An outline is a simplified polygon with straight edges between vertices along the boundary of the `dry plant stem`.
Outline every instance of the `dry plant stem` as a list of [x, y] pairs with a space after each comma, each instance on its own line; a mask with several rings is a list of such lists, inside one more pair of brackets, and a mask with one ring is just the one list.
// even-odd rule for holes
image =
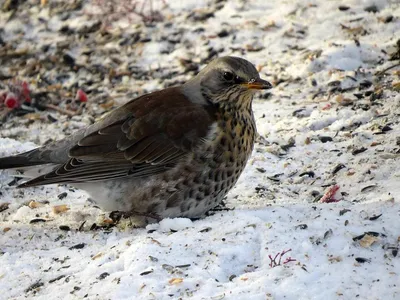
[[396, 63], [398, 64], [395, 64], [383, 70], [376, 73], [377, 76], [382, 75], [388, 71], [396, 67], [400, 66], [400, 63]]
[[76, 112], [60, 108], [52, 104], [46, 104], [45, 107], [59, 112], [63, 114], [65, 114], [71, 116], [71, 117], [77, 115], [81, 114], [83, 109], [82, 104]]

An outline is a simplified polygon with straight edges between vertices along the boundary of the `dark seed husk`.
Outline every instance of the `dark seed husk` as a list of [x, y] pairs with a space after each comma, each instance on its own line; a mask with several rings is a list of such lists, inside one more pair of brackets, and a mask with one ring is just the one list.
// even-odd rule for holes
[[380, 215], [376, 215], [369, 218], [369, 220], [373, 221], [376, 220], [382, 216], [382, 214], [378, 214]]
[[86, 244], [84, 243], [80, 243], [78, 244], [77, 244], [73, 246], [70, 247], [69, 250], [80, 249], [84, 248]]
[[65, 198], [68, 194], [67, 192], [64, 192], [62, 193], [57, 196], [59, 200], [60, 199], [61, 200]]
[[36, 219], [32, 219], [30, 222], [30, 224], [42, 222], [46, 222], [46, 219], [38, 218], [34, 218]]
[[336, 174], [338, 172], [342, 169], [345, 168], [345, 165], [341, 164], [338, 164], [334, 169], [332, 172], [332, 174]]
[[9, 203], [4, 203], [0, 204], [0, 212], [7, 210], [9, 207]]
[[315, 173], [312, 171], [308, 171], [304, 172], [298, 175], [300, 176], [298, 177], [302, 177], [306, 175], [312, 178], [316, 177], [315, 176]]
[[319, 136], [318, 139], [323, 143], [329, 142], [333, 141], [333, 138], [328, 136]]
[[308, 225], [306, 224], [298, 224], [300, 225], [296, 225], [295, 228], [298, 229], [304, 230], [308, 228]]
[[342, 209], [341, 211], [340, 209], [339, 215], [341, 216], [345, 214], [346, 213], [352, 211], [349, 209]]
[[352, 151], [352, 154], [355, 155], [365, 152], [367, 149], [368, 148], [363, 147], [362, 148], [356, 149]]
[[369, 262], [372, 260], [360, 257], [356, 257], [355, 259], [358, 263], [362, 263]]
[[110, 275], [108, 272], [103, 272], [105, 273], [100, 274], [98, 277], [99, 280], [103, 280], [104, 279]]
[[147, 275], [153, 273], [153, 270], [148, 270], [150, 271], [145, 271], [139, 274], [141, 276]]
[[372, 190], [376, 188], [378, 186], [374, 185], [370, 185], [368, 186], [367, 186], [361, 189], [361, 192], [367, 192]]
[[52, 283], [61, 279], [65, 277], [67, 275], [61, 275], [53, 279], [49, 280], [49, 283]]
[[34, 290], [39, 288], [40, 287], [44, 285], [44, 283], [40, 280], [36, 282], [30, 286], [26, 289], [25, 288], [25, 293], [27, 293]]

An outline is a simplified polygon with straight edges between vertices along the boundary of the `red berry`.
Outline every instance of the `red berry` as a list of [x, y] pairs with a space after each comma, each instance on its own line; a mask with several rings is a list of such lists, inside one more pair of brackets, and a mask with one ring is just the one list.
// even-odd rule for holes
[[79, 100], [81, 102], [86, 102], [88, 101], [88, 97], [86, 93], [81, 89], [79, 89], [77, 90], [76, 99]]
[[14, 93], [8, 93], [4, 102], [7, 107], [11, 109], [17, 108], [19, 105], [18, 99]]
[[22, 94], [24, 97], [26, 102], [31, 102], [30, 91], [28, 83], [25, 81], [23, 82], [22, 83]]

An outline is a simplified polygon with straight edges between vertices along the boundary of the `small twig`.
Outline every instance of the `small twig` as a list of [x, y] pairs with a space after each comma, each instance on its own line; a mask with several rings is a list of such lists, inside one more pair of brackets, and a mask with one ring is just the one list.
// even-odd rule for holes
[[82, 103], [80, 106], [78, 110], [74, 112], [75, 111], [72, 111], [58, 107], [52, 104], [46, 104], [45, 107], [59, 112], [63, 114], [64, 114], [68, 115], [72, 117], [76, 115], [80, 115], [82, 112], [83, 108]]
[[286, 263], [297, 261], [297, 260], [290, 257], [288, 257], [283, 263], [284, 264], [288, 264]]
[[375, 75], [379, 76], [382, 75], [388, 71], [396, 67], [400, 66], [400, 63], [396, 63], [398, 64], [395, 64], [383, 70], [376, 73]]
[[285, 252], [285, 250], [281, 252], [279, 259], [278, 265], [282, 264], [281, 263], [281, 260], [283, 256], [287, 253], [291, 251], [291, 249], [287, 250]]
[[[287, 249], [289, 250], [283, 250], [282, 252], [278, 252], [273, 259], [271, 255], [268, 255], [268, 256], [270, 260], [269, 266], [272, 268], [279, 266], [283, 264], [286, 264], [290, 262], [296, 261], [297, 260], [290, 257], [286, 258], [284, 262], [282, 264], [282, 259], [284, 255], [293, 250], [291, 249]], [[278, 258], [279, 256], [279, 258], [278, 262], [275, 260]]]

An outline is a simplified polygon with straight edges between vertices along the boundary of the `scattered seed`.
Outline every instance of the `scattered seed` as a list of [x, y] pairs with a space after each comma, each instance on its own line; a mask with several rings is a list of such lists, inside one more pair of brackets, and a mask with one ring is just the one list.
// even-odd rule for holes
[[363, 147], [362, 148], [356, 149], [352, 151], [352, 155], [356, 155], [364, 152], [368, 149]]
[[380, 215], [375, 215], [369, 218], [370, 221], [372, 221], [376, 220], [382, 216], [382, 214], [378, 214]]
[[52, 210], [54, 214], [60, 214], [69, 210], [70, 208], [66, 205], [57, 205], [52, 207]]
[[389, 23], [393, 21], [394, 17], [391, 15], [387, 16], [384, 20], [384, 23]]
[[175, 285], [179, 284], [183, 282], [183, 279], [181, 278], [171, 278], [173, 279], [169, 280], [169, 284], [171, 285]]
[[328, 83], [327, 82], [327, 86], [332, 87], [337, 87], [341, 85], [341, 82], [339, 81], [332, 81]]
[[152, 270], [148, 270], [150, 271], [145, 271], [139, 274], [141, 276], [147, 275], [152, 273], [155, 271]]
[[304, 172], [298, 175], [300, 176], [298, 177], [302, 177], [306, 175], [312, 178], [316, 177], [315, 176], [315, 173], [312, 171], [308, 171]]
[[362, 80], [364, 81], [360, 82], [359, 87], [361, 89], [366, 89], [372, 86], [372, 82], [367, 80]]
[[163, 269], [170, 273], [174, 270], [174, 267], [170, 265], [166, 264], [163, 264], [162, 267]]
[[276, 174], [272, 176], [267, 176], [268, 179], [275, 182], [280, 182], [280, 179], [278, 178], [277, 177], [283, 174]]
[[9, 207], [10, 203], [1, 203], [0, 206], [0, 212], [7, 210]]
[[91, 256], [91, 260], [95, 260], [103, 256], [103, 254], [104, 253], [100, 252], [98, 253], [92, 257]]
[[308, 225], [306, 224], [298, 224], [300, 225], [296, 225], [295, 228], [298, 229], [304, 230], [308, 228]]
[[333, 233], [332, 229], [330, 229], [324, 233], [324, 239], [327, 239], [333, 235]]
[[369, 262], [372, 260], [360, 257], [356, 257], [355, 259], [358, 263], [362, 263]]
[[347, 11], [350, 7], [343, 5], [341, 5], [337, 8], [341, 11]]
[[75, 65], [75, 59], [70, 55], [66, 53], [66, 54], [63, 55], [63, 59], [64, 63], [72, 67], [73, 66]]
[[368, 235], [376, 237], [380, 236], [385, 237], [386, 237], [386, 235], [378, 232], [368, 231], [369, 232], [365, 232], [362, 234], [353, 238], [353, 241], [357, 241], [362, 239], [365, 235]]
[[382, 130], [380, 131], [385, 132], [390, 131], [393, 129], [388, 125], [386, 125], [380, 129]]
[[370, 5], [372, 6], [368, 6], [364, 8], [364, 11], [369, 12], [375, 13], [379, 12], [379, 10], [377, 6], [375, 5]]
[[65, 275], [61, 275], [53, 279], [49, 280], [49, 283], [52, 283], [61, 279], [67, 276]]
[[305, 107], [302, 108], [298, 109], [294, 111], [293, 110], [292, 116], [299, 118], [302, 118], [307, 117], [311, 114], [308, 112], [307, 111]]
[[182, 264], [184, 265], [178, 265], [174, 267], [176, 268], [187, 268], [191, 266], [191, 264]]
[[318, 139], [323, 143], [329, 142], [333, 141], [333, 138], [328, 136], [319, 136]]
[[69, 250], [80, 249], [84, 248], [86, 244], [84, 243], [80, 243], [78, 244], [77, 244], [73, 246], [70, 247]]
[[103, 272], [105, 273], [100, 274], [98, 277], [99, 280], [103, 280], [104, 279], [110, 275], [108, 272]]
[[34, 209], [45, 205], [43, 203], [32, 200], [32, 201], [29, 202], [28, 205], [29, 208]]
[[319, 191], [317, 191], [313, 190], [312, 192], [311, 190], [311, 196], [316, 197], [321, 195]]
[[341, 164], [339, 164], [333, 169], [332, 173], [333, 175], [340, 171], [341, 169], [345, 168], [345, 165]]
[[86, 220], [82, 222], [78, 229], [79, 232], [83, 231], [84, 226], [86, 222]]
[[282, 150], [287, 151], [291, 148], [294, 147], [295, 147], [295, 140], [292, 136], [288, 141], [289, 142], [285, 145], [282, 145], [281, 148]]
[[218, 37], [223, 38], [229, 36], [229, 32], [225, 29], [222, 30], [218, 33], [217, 34]]
[[40, 218], [36, 218], [31, 220], [30, 219], [30, 224], [32, 224], [41, 222], [45, 222], [48, 220]]
[[68, 194], [66, 193], [68, 192], [64, 192], [62, 193], [57, 196], [59, 200], [60, 199], [61, 200], [65, 198], [65, 196], [66, 198]]
[[397, 256], [398, 252], [398, 247], [397, 249], [393, 249], [392, 252], [392, 254], [395, 258]]
[[27, 293], [33, 290], [35, 290], [39, 288], [45, 284], [40, 280], [36, 282], [30, 286], [26, 289], [25, 288], [25, 293]]
[[70, 231], [70, 227], [66, 225], [61, 225], [60, 224], [59, 229], [65, 231]]
[[349, 209], [342, 209], [341, 211], [340, 209], [339, 215], [341, 216], [345, 214], [346, 213], [352, 211]]
[[377, 187], [377, 185], [371, 185], [367, 186], [361, 189], [361, 192], [367, 192], [371, 191]]
[[153, 262], [158, 262], [158, 258], [151, 256], [149, 256], [149, 259]]

